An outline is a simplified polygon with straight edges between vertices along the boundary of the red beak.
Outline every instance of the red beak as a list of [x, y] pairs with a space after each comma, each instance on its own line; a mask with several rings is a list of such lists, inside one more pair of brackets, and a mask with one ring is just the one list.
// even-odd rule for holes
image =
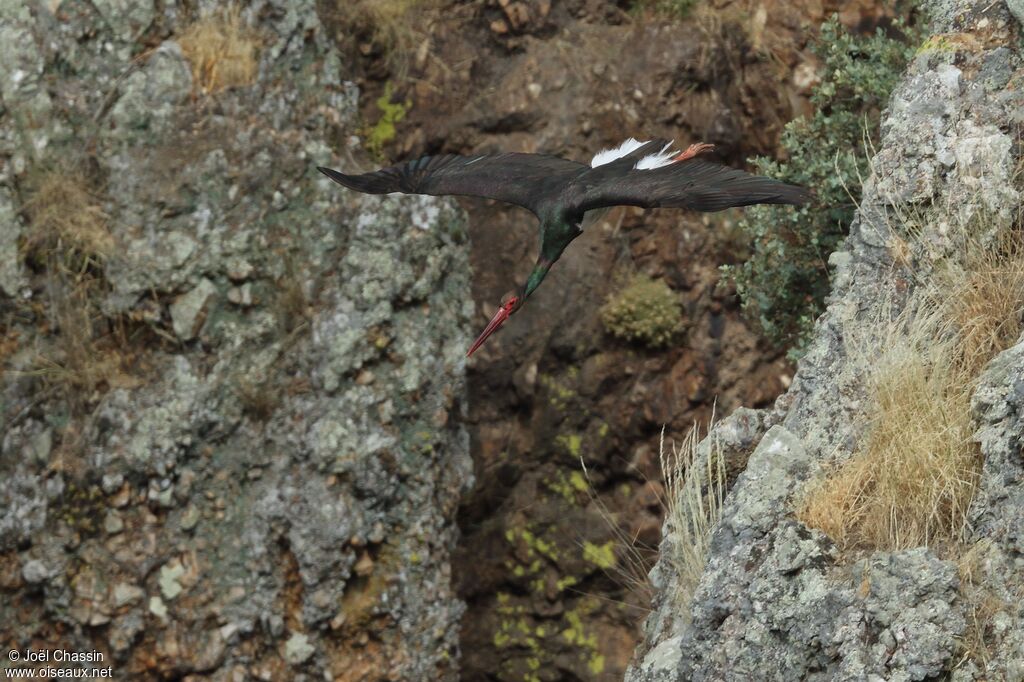
[[486, 327], [467, 352], [467, 357], [471, 356], [486, 340], [492, 334], [509, 318], [510, 314], [506, 307], [502, 305], [491, 319]]

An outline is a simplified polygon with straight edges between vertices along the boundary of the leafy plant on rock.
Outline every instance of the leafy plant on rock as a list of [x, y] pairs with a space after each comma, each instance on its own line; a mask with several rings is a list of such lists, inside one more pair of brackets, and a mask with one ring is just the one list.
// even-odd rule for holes
[[880, 114], [914, 51], [915, 33], [898, 20], [892, 25], [891, 35], [879, 27], [874, 35], [863, 37], [847, 33], [835, 15], [823, 25], [813, 49], [823, 62], [822, 80], [810, 98], [817, 110], [812, 117], [793, 120], [786, 126], [780, 143], [788, 160], [779, 162], [763, 156], [752, 160], [759, 172], [787, 182], [806, 186], [815, 193], [811, 202], [803, 207], [755, 206], [747, 210], [739, 228], [751, 243], [752, 254], [743, 264], [722, 266], [728, 281], [734, 282], [745, 314], [775, 343], [791, 346], [791, 354], [801, 354], [814, 320], [822, 310], [829, 287], [827, 260], [848, 231], [856, 208], [853, 198], [860, 195], [860, 179], [866, 176], [868, 160], [863, 150], [866, 142], [877, 143]]

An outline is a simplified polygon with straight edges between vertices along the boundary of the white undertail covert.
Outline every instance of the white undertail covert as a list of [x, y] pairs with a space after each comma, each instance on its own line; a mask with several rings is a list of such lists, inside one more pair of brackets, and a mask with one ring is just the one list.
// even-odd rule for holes
[[[616, 148], [603, 150], [596, 154], [591, 161], [591, 166], [596, 167], [604, 165], [629, 154], [644, 145], [648, 141], [639, 141], [630, 137]], [[634, 169], [641, 170], [648, 170], [662, 167], [671, 164], [674, 157], [680, 152], [671, 149], [673, 143], [669, 142], [659, 152], [645, 156], [634, 165]]]

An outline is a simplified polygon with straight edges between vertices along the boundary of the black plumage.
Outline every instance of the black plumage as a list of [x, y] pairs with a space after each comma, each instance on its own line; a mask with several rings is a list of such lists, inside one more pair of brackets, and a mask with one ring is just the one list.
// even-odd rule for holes
[[706, 212], [756, 204], [804, 204], [810, 197], [807, 189], [695, 158], [711, 145], [694, 145], [684, 153], [666, 152], [671, 141], [655, 139], [625, 151], [627, 143], [610, 154], [621, 154], [595, 167], [546, 154], [510, 153], [471, 156], [447, 155], [428, 156], [365, 174], [349, 175], [327, 168], [318, 169], [330, 179], [352, 190], [375, 194], [398, 192], [411, 194], [454, 195], [489, 198], [523, 207], [533, 212], [540, 219], [541, 249], [536, 265], [519, 293], [504, 303], [470, 351], [471, 353], [526, 301], [571, 241], [580, 235], [584, 215], [589, 211], [620, 205], [650, 208], [684, 208]]
[[537, 214], [537, 207], [545, 201], [554, 199], [560, 187], [587, 169], [586, 165], [549, 155], [520, 153], [504, 153], [469, 157], [454, 155], [427, 156], [402, 164], [360, 175], [346, 175], [327, 168], [319, 168], [325, 175], [342, 185], [358, 191], [375, 194], [398, 192], [413, 194], [472, 196], [494, 199], [526, 208]]
[[685, 208], [706, 212], [761, 203], [795, 205], [805, 203], [810, 194], [803, 188], [699, 159], [691, 159], [652, 169], [636, 170], [635, 161], [663, 147], [667, 140], [654, 140], [615, 161], [593, 168], [584, 164], [545, 154], [509, 153], [466, 157], [457, 155], [426, 156], [406, 163], [359, 175], [348, 175], [323, 167], [318, 169], [339, 184], [364, 193], [380, 194], [398, 192], [410, 194], [457, 195], [489, 198], [524, 207], [539, 215], [548, 213], [546, 205], [570, 217], [597, 208], [626, 205], [648, 208]]

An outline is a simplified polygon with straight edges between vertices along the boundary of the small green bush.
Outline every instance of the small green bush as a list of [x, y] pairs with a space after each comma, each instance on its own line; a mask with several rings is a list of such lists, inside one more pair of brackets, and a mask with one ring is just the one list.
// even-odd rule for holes
[[849, 195], [860, 196], [860, 178], [866, 176], [868, 160], [862, 149], [866, 140], [877, 143], [880, 113], [914, 51], [915, 33], [897, 21], [893, 29], [902, 35], [890, 38], [880, 27], [872, 37], [848, 34], [835, 15], [823, 25], [812, 50], [823, 60], [824, 76], [810, 98], [817, 110], [810, 119], [799, 118], [786, 125], [781, 142], [789, 160], [781, 163], [762, 156], [751, 161], [761, 173], [814, 190], [814, 199], [804, 207], [756, 206], [748, 209], [738, 228], [750, 240], [752, 255], [744, 263], [721, 268], [728, 279], [734, 282], [747, 318], [759, 325], [770, 341], [791, 347], [791, 354], [801, 353], [814, 320], [822, 310], [829, 287], [827, 259], [848, 231], [856, 207]]
[[682, 326], [680, 304], [674, 292], [662, 281], [655, 281], [643, 275], [636, 275], [624, 290], [611, 297], [601, 310], [601, 319], [606, 329], [617, 338], [639, 342], [652, 348], [667, 345]]

